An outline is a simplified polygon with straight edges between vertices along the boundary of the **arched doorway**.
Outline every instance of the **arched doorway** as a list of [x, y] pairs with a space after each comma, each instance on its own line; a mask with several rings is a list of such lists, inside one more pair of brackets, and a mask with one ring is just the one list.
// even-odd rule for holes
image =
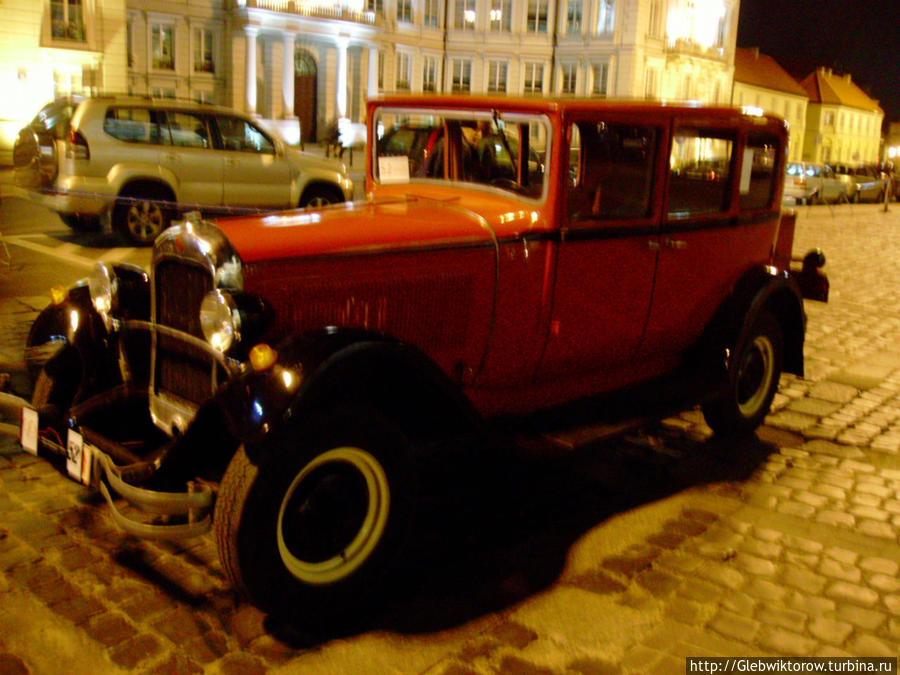
[[295, 53], [294, 113], [299, 119], [303, 142], [316, 142], [317, 80], [317, 65], [313, 56], [308, 50], [300, 48]]

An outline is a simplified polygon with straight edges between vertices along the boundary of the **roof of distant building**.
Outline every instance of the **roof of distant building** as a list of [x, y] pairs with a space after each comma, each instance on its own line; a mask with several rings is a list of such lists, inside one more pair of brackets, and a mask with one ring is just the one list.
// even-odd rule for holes
[[805, 78], [801, 84], [807, 92], [811, 103], [841, 105], [874, 112], [883, 112], [877, 101], [868, 96], [859, 86], [852, 82], [850, 74], [840, 75], [833, 73], [831, 69], [822, 67], [818, 69]]
[[780, 66], [774, 58], [760, 53], [758, 48], [736, 48], [735, 55], [735, 67], [734, 80], [741, 83], [760, 87], [794, 95], [806, 97], [808, 95], [805, 89]]

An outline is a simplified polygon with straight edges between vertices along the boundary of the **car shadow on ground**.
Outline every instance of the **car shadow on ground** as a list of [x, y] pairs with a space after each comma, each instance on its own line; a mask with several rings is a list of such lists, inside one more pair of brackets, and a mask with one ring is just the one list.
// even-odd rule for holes
[[[385, 630], [408, 634], [430, 633], [464, 625], [473, 619], [508, 608], [560, 582], [571, 547], [585, 534], [616, 515], [694, 487], [720, 482], [736, 492], [777, 447], [755, 436], [724, 440], [697, 440], [683, 432], [656, 425], [631, 436], [574, 451], [539, 454], [512, 445], [470, 452], [464, 460], [442, 468], [440, 484], [425, 485], [431, 496], [422, 503], [417, 534], [390, 586], [385, 589], [386, 609], [369, 617], [355, 616], [337, 631], [312, 635], [275, 616], [268, 617], [266, 627], [271, 634], [292, 647], [303, 650], [332, 639], [372, 630]], [[695, 513], [685, 520], [665, 522], [661, 531], [637, 550], [629, 550], [598, 562], [601, 571], [586, 579], [566, 579], [601, 595], [625, 590], [625, 583], [650, 568], [655, 557], [689, 537], [698, 535], [716, 520], [715, 514]]]

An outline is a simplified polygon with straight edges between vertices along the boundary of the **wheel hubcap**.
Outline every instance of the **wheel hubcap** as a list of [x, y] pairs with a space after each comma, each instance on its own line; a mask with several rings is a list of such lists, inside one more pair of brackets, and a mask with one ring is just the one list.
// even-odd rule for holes
[[390, 495], [387, 475], [379, 461], [364, 449], [340, 446], [317, 456], [298, 473], [285, 493], [278, 515], [277, 540], [279, 554], [287, 570], [300, 581], [315, 585], [334, 583], [349, 576], [367, 560], [384, 534], [390, 509]]
[[129, 231], [137, 238], [143, 241], [146, 241], [158, 235], [163, 230], [164, 216], [162, 210], [156, 203], [144, 201], [134, 204], [129, 208], [127, 222]]
[[745, 353], [738, 370], [736, 388], [738, 407], [742, 415], [749, 418], [756, 414], [764, 402], [769, 391], [774, 375], [774, 348], [768, 337], [761, 335], [755, 337], [750, 347]]

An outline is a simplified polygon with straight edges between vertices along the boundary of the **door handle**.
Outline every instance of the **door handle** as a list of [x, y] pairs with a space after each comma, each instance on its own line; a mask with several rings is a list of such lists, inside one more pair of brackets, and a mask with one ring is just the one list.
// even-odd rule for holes
[[687, 241], [683, 240], [672, 239], [667, 237], [663, 240], [666, 247], [679, 250], [686, 249], [688, 245]]

